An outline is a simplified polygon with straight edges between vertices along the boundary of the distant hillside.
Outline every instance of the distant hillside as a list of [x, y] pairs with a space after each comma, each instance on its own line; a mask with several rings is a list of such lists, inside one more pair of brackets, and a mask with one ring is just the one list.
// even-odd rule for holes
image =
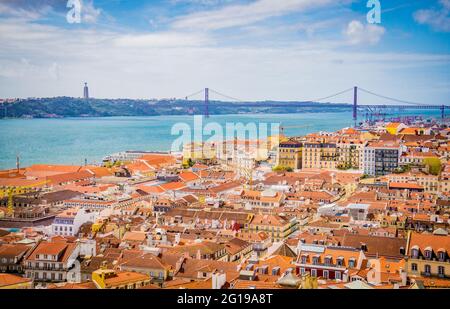
[[[23, 99], [10, 103], [3, 103], [0, 107], [0, 118], [8, 117], [17, 118], [23, 117], [36, 118], [67, 117], [97, 117], [120, 116], [141, 116], [174, 115], [203, 114], [204, 110], [204, 102], [200, 101], [170, 100], [143, 100], [121, 99], [92, 99], [86, 100], [78, 98], [62, 97], [54, 98], [28, 99]], [[314, 112], [339, 112], [350, 111], [352, 105], [346, 104], [303, 102], [282, 102], [274, 101], [252, 102], [244, 102], [234, 103], [219, 101], [211, 101], [209, 105], [209, 114], [262, 113], [291, 113]]]

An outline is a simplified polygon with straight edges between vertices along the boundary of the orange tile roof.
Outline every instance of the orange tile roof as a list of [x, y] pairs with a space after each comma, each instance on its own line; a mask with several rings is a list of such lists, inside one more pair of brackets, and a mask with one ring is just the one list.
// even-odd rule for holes
[[389, 184], [389, 188], [402, 189], [418, 189], [423, 190], [424, 188], [424, 187], [419, 185], [419, 184], [414, 183], [398, 182], [390, 182]]
[[180, 179], [186, 182], [189, 181], [193, 181], [199, 179], [199, 176], [196, 174], [192, 172], [181, 172], [179, 175]]
[[150, 276], [135, 272], [130, 272], [126, 271], [124, 272], [117, 272], [113, 277], [105, 279], [105, 286], [107, 287], [111, 287], [118, 286], [126, 284], [131, 284], [137, 282], [145, 281], [150, 280]]
[[450, 251], [450, 236], [439, 235], [427, 234], [423, 234], [412, 232], [410, 236], [409, 247], [409, 252], [411, 255], [411, 249], [415, 246], [419, 247], [421, 251], [425, 250], [427, 247], [431, 247], [434, 252], [436, 252], [441, 249], [445, 250], [449, 255]]
[[164, 191], [175, 190], [180, 190], [184, 188], [186, 188], [186, 184], [183, 182], [168, 182], [170, 183], [163, 184], [158, 187], [161, 187]]
[[58, 255], [59, 257], [58, 261], [65, 262], [69, 257], [73, 251], [76, 247], [76, 243], [68, 243], [63, 239], [59, 241], [56, 239], [53, 241], [44, 241], [39, 243], [38, 245], [27, 258], [27, 260], [37, 260], [36, 258], [37, 254]]
[[30, 179], [18, 178], [0, 178], [0, 187], [18, 187], [22, 186], [33, 187], [41, 187], [45, 186], [45, 179], [29, 180]]
[[386, 126], [386, 128], [397, 128], [403, 123], [392, 122], [390, 124], [389, 122]]
[[128, 231], [128, 233], [127, 231], [123, 237], [123, 241], [136, 241], [143, 242], [146, 238], [146, 233], [144, 232], [136, 232]]
[[0, 274], [0, 287], [5, 287], [18, 284], [24, 283], [28, 283], [32, 281], [31, 279], [22, 277], [17, 275], [9, 274]]
[[416, 129], [417, 131], [417, 128], [405, 128], [401, 130], [400, 133], [401, 134], [415, 134], [417, 133]]

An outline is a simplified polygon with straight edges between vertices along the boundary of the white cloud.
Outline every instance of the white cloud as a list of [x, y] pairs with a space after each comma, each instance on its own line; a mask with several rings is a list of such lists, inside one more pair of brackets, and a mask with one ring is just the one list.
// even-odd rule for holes
[[180, 17], [174, 23], [172, 27], [182, 29], [201, 29], [212, 30], [249, 25], [269, 18], [320, 7], [335, 5], [345, 1], [341, 0], [285, 0], [281, 1], [277, 0], [258, 0], [248, 4], [234, 5], [227, 6], [220, 9], [200, 12]]
[[345, 36], [350, 44], [355, 45], [366, 44], [373, 45], [378, 43], [385, 32], [385, 28], [374, 24], [369, 24], [365, 25], [359, 21], [354, 20], [349, 23], [344, 31]]
[[[368, 89], [374, 89], [406, 99], [419, 101], [437, 94], [428, 89], [438, 78], [423, 74], [410, 74], [406, 79], [400, 75], [405, 70], [421, 70], [432, 66], [441, 67], [450, 64], [450, 55], [393, 54], [383, 53], [360, 53], [339, 51], [333, 43], [292, 42], [289, 46], [220, 47], [210, 43], [210, 37], [187, 32], [154, 33], [148, 35], [101, 31], [65, 29], [10, 20], [0, 23], [0, 42], [0, 92], [5, 97], [52, 96], [81, 96], [83, 81], [89, 82], [93, 96], [112, 98], [118, 97], [145, 98], [182, 97], [198, 89], [210, 87], [239, 98], [251, 100], [279, 99], [290, 100], [317, 97], [348, 88], [356, 83]], [[442, 90], [440, 94], [448, 97], [449, 93]]]
[[440, 9], [425, 9], [416, 11], [413, 16], [417, 23], [430, 26], [433, 30], [443, 32], [450, 32], [450, 0], [439, 0], [441, 7]]
[[82, 3], [81, 13], [82, 17], [82, 22], [91, 23], [96, 23], [98, 19], [102, 12], [102, 10], [94, 6], [93, 0], [84, 0]]
[[10, 3], [4, 2], [6, 3], [0, 3], [0, 15], [12, 16], [16, 18], [19, 18], [27, 20], [36, 20], [43, 17], [47, 14], [52, 11], [51, 6], [47, 4], [43, 4], [37, 7], [33, 6], [25, 6], [13, 5], [14, 3]]
[[114, 40], [114, 44], [118, 46], [127, 47], [146, 47], [150, 48], [163, 47], [170, 47], [193, 46], [199, 46], [209, 43], [211, 39], [207, 35], [190, 33], [176, 32], [157, 32], [159, 33], [146, 34], [124, 35], [120, 36]]

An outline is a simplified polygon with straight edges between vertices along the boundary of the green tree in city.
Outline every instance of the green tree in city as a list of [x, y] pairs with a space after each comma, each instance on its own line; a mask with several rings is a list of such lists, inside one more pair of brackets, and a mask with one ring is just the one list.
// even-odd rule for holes
[[278, 172], [291, 172], [294, 170], [290, 167], [280, 166], [280, 165], [275, 167], [274, 166], [273, 171]]
[[439, 175], [440, 172], [442, 167], [442, 164], [439, 158], [433, 157], [429, 158], [425, 158], [423, 162], [428, 168], [429, 173], [433, 175]]

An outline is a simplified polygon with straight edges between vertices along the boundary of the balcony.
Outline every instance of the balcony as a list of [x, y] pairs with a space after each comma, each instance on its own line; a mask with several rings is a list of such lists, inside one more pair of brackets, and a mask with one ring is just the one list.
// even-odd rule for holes
[[47, 266], [47, 267], [42, 266], [36, 267], [38, 266], [30, 266], [32, 267], [26, 266], [26, 270], [38, 270], [55, 271], [66, 271], [69, 269], [61, 268], [51, 267]]
[[429, 277], [445, 279], [450, 279], [450, 275], [444, 274], [440, 274], [425, 272], [420, 272], [420, 275], [424, 277]]

